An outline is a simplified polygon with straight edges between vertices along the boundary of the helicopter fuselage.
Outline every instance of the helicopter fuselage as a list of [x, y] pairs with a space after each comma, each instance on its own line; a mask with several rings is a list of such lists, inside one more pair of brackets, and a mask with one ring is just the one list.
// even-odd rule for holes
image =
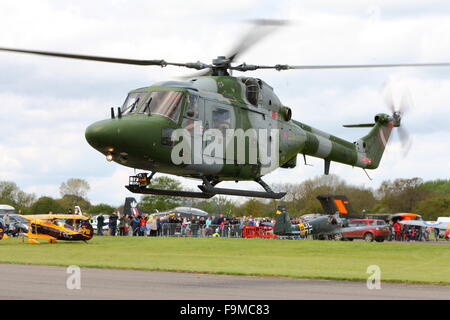
[[[209, 177], [218, 180], [253, 180], [270, 172], [279, 167], [292, 168], [296, 166], [296, 158], [299, 153], [325, 159], [326, 166], [332, 161], [365, 168], [373, 169], [377, 167], [386, 142], [392, 129], [392, 119], [386, 114], [377, 115], [376, 122], [371, 132], [365, 137], [353, 143], [336, 137], [297, 121], [291, 119], [291, 110], [283, 105], [270, 86], [260, 79], [225, 76], [203, 76], [184, 81], [171, 81], [157, 83], [151, 86], [131, 91], [117, 115], [113, 113], [111, 118], [91, 124], [86, 130], [85, 136], [89, 144], [111, 160], [128, 167], [151, 171], [196, 178]], [[174, 138], [175, 130], [182, 130], [190, 138], [189, 151], [180, 147], [180, 136]], [[219, 152], [213, 144], [218, 142], [223, 150]], [[174, 157], [181, 157], [185, 162], [174, 161]]]

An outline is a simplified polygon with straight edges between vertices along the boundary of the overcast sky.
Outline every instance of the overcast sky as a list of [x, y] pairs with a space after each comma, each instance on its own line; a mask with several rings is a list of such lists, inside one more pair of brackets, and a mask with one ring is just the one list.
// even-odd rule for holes
[[[243, 54], [238, 61], [250, 64], [350, 64], [383, 63], [450, 62], [450, 5], [447, 0], [349, 1], [259, 1], [245, 0], [220, 2], [212, 1], [53, 1], [49, 0], [27, 1], [1, 0], [0, 5], [0, 46], [140, 59], [163, 59], [176, 62], [194, 62], [198, 60], [208, 63], [217, 55], [226, 55], [240, 37], [250, 27], [246, 20], [261, 18], [288, 19], [293, 22]], [[109, 117], [111, 107], [121, 105], [128, 91], [160, 81], [175, 79], [192, 71], [188, 69], [132, 66], [54, 58], [0, 52], [0, 180], [14, 181], [26, 192], [59, 197], [59, 185], [70, 178], [83, 178], [92, 186], [87, 198], [94, 204], [104, 202], [119, 206], [129, 194], [124, 187], [134, 169], [106, 162], [105, 157], [89, 146], [84, 137], [85, 128], [91, 123]], [[450, 67], [429, 68], [287, 71], [259, 71], [245, 74], [263, 79], [274, 88], [281, 101], [293, 109], [293, 118], [350, 141], [365, 135], [367, 129], [344, 129], [341, 124], [371, 122], [375, 113], [388, 112], [380, 92], [386, 80], [391, 83], [398, 100], [402, 90], [409, 89], [415, 104], [401, 122], [410, 132], [413, 144], [407, 157], [403, 159], [398, 136], [394, 134], [378, 169], [369, 173], [373, 180], [369, 180], [362, 170], [332, 162], [331, 171], [350, 183], [375, 188], [384, 180], [419, 176], [426, 180], [450, 177]], [[323, 174], [323, 164], [320, 159], [308, 158], [313, 167], [303, 165], [303, 159], [299, 156], [297, 169], [277, 169], [266, 177], [267, 182], [298, 182]], [[199, 182], [179, 178], [185, 186], [194, 187]], [[240, 187], [259, 188], [253, 183], [243, 183]]]

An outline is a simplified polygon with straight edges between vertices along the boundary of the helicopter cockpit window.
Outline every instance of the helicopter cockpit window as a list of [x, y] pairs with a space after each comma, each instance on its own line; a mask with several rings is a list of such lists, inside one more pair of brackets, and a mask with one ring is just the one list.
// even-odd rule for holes
[[138, 109], [134, 110], [138, 113], [154, 114], [161, 115], [169, 118], [175, 121], [177, 121], [179, 117], [184, 95], [182, 92], [172, 91], [161, 91], [157, 92], [151, 92], [144, 103], [140, 105]]
[[136, 109], [139, 103], [145, 95], [147, 93], [143, 92], [138, 92], [136, 93], [130, 93], [127, 97], [121, 109], [122, 113], [122, 114], [126, 114], [133, 113]]
[[186, 109], [186, 113], [185, 113], [187, 117], [198, 119], [199, 117], [199, 98], [198, 96], [189, 94], [188, 97], [188, 101]]
[[220, 129], [218, 130], [224, 131], [227, 129], [231, 129], [231, 120], [230, 111], [229, 111], [225, 109], [217, 108], [212, 113], [212, 122], [213, 128]]
[[260, 87], [258, 82], [257, 79], [251, 78], [243, 78], [242, 80], [246, 87], [246, 97], [247, 99], [252, 105], [257, 106], [258, 102]]

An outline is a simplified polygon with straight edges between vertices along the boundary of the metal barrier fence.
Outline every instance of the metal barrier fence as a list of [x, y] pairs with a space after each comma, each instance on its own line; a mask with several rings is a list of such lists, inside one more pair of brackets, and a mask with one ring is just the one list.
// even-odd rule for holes
[[230, 225], [226, 225], [222, 228], [218, 225], [211, 224], [207, 226], [204, 224], [193, 224], [171, 223], [162, 223], [161, 228], [159, 236], [168, 237], [208, 237], [215, 236], [235, 238], [242, 237], [242, 230], [239, 224]]

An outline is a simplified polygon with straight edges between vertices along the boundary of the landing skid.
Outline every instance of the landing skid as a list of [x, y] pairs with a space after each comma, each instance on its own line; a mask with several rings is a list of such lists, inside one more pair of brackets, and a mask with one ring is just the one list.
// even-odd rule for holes
[[203, 192], [171, 190], [168, 190], [149, 188], [151, 177], [153, 177], [154, 173], [148, 178], [146, 173], [141, 173], [130, 177], [129, 185], [125, 187], [131, 192], [142, 194], [164, 195], [185, 197], [200, 198], [208, 199], [216, 195], [223, 195], [242, 196], [275, 199], [280, 199], [285, 196], [285, 192], [276, 193], [272, 191], [268, 185], [260, 178], [254, 180], [261, 185], [266, 191], [257, 191], [222, 188], [217, 188], [213, 186], [221, 181], [211, 181], [204, 177], [202, 185], [198, 185], [198, 188]]

